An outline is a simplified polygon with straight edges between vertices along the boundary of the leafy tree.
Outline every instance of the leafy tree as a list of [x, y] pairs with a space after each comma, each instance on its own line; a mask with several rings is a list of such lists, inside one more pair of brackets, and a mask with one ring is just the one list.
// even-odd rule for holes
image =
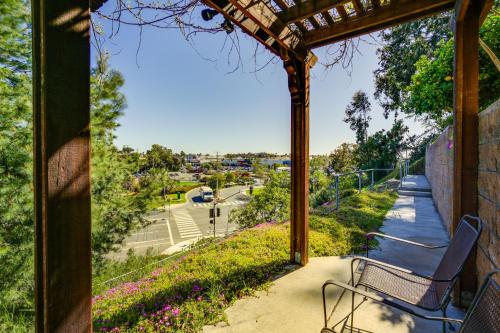
[[183, 163], [183, 159], [179, 156], [173, 154], [172, 150], [162, 146], [158, 144], [153, 144], [150, 150], [147, 151], [145, 155], [147, 161], [145, 166], [146, 170], [154, 168], [164, 168], [170, 171], [179, 171], [179, 170]]
[[357, 168], [358, 164], [357, 145], [353, 144], [343, 143], [332, 152], [329, 157], [330, 160], [328, 169], [336, 173], [342, 173], [350, 171]]
[[177, 182], [169, 177], [168, 172], [164, 169], [154, 168], [156, 169], [150, 169], [140, 180], [140, 187], [143, 192], [155, 196], [161, 195], [165, 201], [167, 194], [171, 193], [176, 186]]
[[310, 160], [310, 168], [311, 172], [314, 172], [318, 170], [322, 171], [326, 171], [328, 167], [329, 161], [329, 159], [327, 155], [315, 155], [317, 156], [312, 156]]
[[285, 172], [277, 173], [272, 171], [270, 174], [265, 186], [262, 191], [257, 192], [252, 198], [250, 202], [244, 207], [232, 210], [229, 216], [230, 223], [237, 223], [242, 226], [250, 227], [262, 223], [272, 221], [284, 221], [289, 218], [290, 204], [290, 175]]
[[[29, 1], [3, 0], [0, 3], [0, 316], [3, 311], [12, 311], [14, 322], [20, 320], [19, 310], [33, 307], [34, 282], [33, 273], [33, 259], [34, 219], [32, 187], [32, 142], [31, 85], [30, 75], [31, 65], [31, 38]], [[0, 322], [0, 331], [8, 332], [16, 330], [6, 324]]]
[[395, 113], [395, 117], [401, 109], [403, 105], [406, 92], [405, 88], [411, 84], [412, 78], [416, 71], [416, 62], [423, 56], [431, 57], [441, 40], [447, 41], [453, 36], [449, 24], [450, 16], [449, 12], [424, 19], [414, 21], [396, 26], [380, 33], [380, 38], [383, 45], [377, 51], [379, 59], [379, 68], [374, 71], [375, 81], [375, 97], [383, 108], [386, 119], [390, 113]]
[[105, 254], [116, 249], [130, 231], [146, 222], [142, 217], [147, 209], [147, 203], [152, 194], [148, 187], [130, 196], [126, 184], [131, 181], [135, 166], [117, 150], [113, 143], [115, 137], [114, 130], [119, 126], [118, 119], [123, 113], [126, 103], [125, 96], [119, 91], [124, 82], [122, 75], [118, 72], [109, 68], [106, 57], [103, 58], [96, 67], [92, 69], [91, 82], [91, 117], [92, 151], [91, 161], [92, 167], [92, 185], [91, 189], [92, 199], [92, 245], [95, 268], [100, 268]]
[[[442, 129], [452, 123], [453, 101], [453, 75], [454, 41], [451, 39], [447, 41], [442, 40], [430, 57], [422, 56], [416, 63], [417, 72], [412, 76], [411, 83], [405, 88], [407, 96], [404, 101], [403, 110], [406, 114], [419, 117], [427, 124]], [[500, 97], [500, 73], [483, 49], [480, 49], [479, 103], [481, 108], [485, 108]], [[500, 53], [500, 41], [498, 37], [500, 33], [500, 15], [492, 13], [486, 19], [480, 31], [480, 37], [496, 55]]]
[[252, 166], [253, 172], [256, 176], [258, 178], [264, 178], [266, 175], [266, 171], [264, 167], [260, 162], [258, 159], [254, 159], [253, 161], [252, 159]]
[[405, 140], [405, 136], [408, 132], [408, 127], [404, 125], [402, 120], [397, 120], [389, 131], [382, 130], [378, 131], [369, 137], [365, 144], [358, 146], [357, 153], [359, 160], [359, 169], [382, 168], [390, 168], [394, 166], [401, 155], [402, 150], [406, 149], [408, 142], [413, 139]]
[[233, 183], [237, 181], [237, 175], [235, 173], [231, 172], [227, 172], [225, 175], [225, 182], [228, 183]]
[[369, 122], [371, 118], [369, 114], [371, 110], [371, 105], [366, 94], [361, 90], [354, 93], [351, 103], [347, 107], [345, 111], [346, 116], [343, 121], [349, 124], [351, 130], [355, 131], [356, 135], [356, 140], [358, 144], [362, 144], [367, 140], [368, 132]]
[[[220, 173], [216, 173], [209, 178], [207, 182], [207, 185], [212, 188], [214, 192], [217, 191], [217, 187], [220, 191], [220, 189], [224, 188], [224, 187], [226, 183], [226, 178], [224, 174], [219, 172]], [[218, 195], [218, 193], [215, 194]]]

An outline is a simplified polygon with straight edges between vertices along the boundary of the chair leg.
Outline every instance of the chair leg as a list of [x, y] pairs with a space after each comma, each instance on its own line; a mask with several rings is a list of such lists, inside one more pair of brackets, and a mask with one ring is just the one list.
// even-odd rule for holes
[[353, 292], [350, 293], [352, 294], [351, 301], [352, 299], [351, 306], [351, 330], [350, 328], [351, 333], [353, 332], [354, 313], [354, 307], [355, 297], [355, 293]]
[[[444, 320], [442, 323], [442, 332], [445, 333], [446, 333], [446, 323]], [[445, 306], [442, 310], [443, 318], [447, 318], [446, 313], [446, 308]]]

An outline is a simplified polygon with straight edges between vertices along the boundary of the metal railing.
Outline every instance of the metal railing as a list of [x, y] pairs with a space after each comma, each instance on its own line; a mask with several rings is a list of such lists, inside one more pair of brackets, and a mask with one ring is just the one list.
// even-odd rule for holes
[[[335, 193], [336, 209], [339, 209], [340, 205], [340, 191], [339, 187], [340, 183], [340, 178], [345, 176], [354, 175], [358, 175], [358, 191], [361, 192], [362, 188], [362, 177], [363, 173], [371, 173], [371, 179], [370, 188], [373, 188], [375, 184], [374, 173], [376, 171], [385, 171], [389, 172], [394, 170], [397, 168], [374, 168], [370, 169], [358, 170], [355, 171], [344, 173], [334, 175], [335, 179], [334, 185]], [[400, 188], [403, 180], [408, 176], [408, 174], [410, 164], [410, 160], [403, 160], [398, 162], [399, 173], [400, 177]]]
[[410, 160], [406, 159], [408, 160], [403, 160], [399, 162], [400, 180], [400, 184], [408, 175], [408, 174], [410, 166]]
[[[141, 267], [120, 275], [114, 277], [102, 282], [95, 284], [96, 287], [101, 287], [106, 286], [106, 290], [125, 282], [141, 278], [148, 274], [150, 270], [162, 267], [165, 261], [169, 261], [181, 256], [190, 251], [204, 248], [211, 244], [221, 242], [237, 233], [247, 229], [247, 227], [242, 227], [231, 232], [222, 237], [215, 238], [211, 237], [203, 236], [196, 237], [194, 241], [191, 243], [182, 247], [179, 251], [173, 253], [162, 259], [145, 265]], [[202, 240], [207, 240], [206, 242], [202, 242]]]
[[373, 187], [375, 183], [374, 176], [374, 171], [391, 171], [395, 168], [386, 168], [388, 169], [380, 168], [374, 168], [372, 169], [358, 170], [350, 172], [338, 174], [334, 174], [335, 180], [334, 185], [335, 191], [336, 209], [339, 209], [340, 205], [340, 178], [351, 175], [357, 175], [358, 179], [358, 191], [362, 191], [362, 177], [363, 173], [371, 173], [371, 180], [370, 187]]

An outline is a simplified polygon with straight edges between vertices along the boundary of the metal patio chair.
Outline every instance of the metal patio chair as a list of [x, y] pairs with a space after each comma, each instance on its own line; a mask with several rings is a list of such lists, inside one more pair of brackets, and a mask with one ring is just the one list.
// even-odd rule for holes
[[[446, 317], [446, 309], [450, 300], [450, 294], [466, 261], [479, 238], [482, 228], [481, 218], [468, 215], [464, 215], [461, 220], [450, 243], [435, 272], [430, 276], [414, 272], [408, 269], [392, 265], [366, 257], [354, 256], [351, 262], [351, 288], [362, 286], [367, 290], [369, 289], [422, 309], [433, 311], [441, 310], [443, 317]], [[410, 245], [433, 249], [440, 248], [444, 246], [430, 246], [378, 233], [370, 233], [366, 235], [383, 237]], [[351, 329], [354, 321], [354, 303], [355, 293], [352, 291], [351, 312]], [[359, 280], [355, 282], [354, 271], [354, 265], [357, 261], [358, 265], [357, 269], [361, 270]], [[443, 321], [443, 332], [446, 333], [446, 323]], [[476, 227], [470, 223], [475, 221]]]
[[[409, 308], [394, 302], [376, 294], [359, 289], [343, 283], [336, 282], [332, 280], [326, 281], [323, 287], [323, 301], [326, 310], [325, 288], [329, 285], [334, 285], [361, 295], [378, 303], [390, 306], [424, 319], [429, 320], [460, 324], [461, 325], [458, 333], [500, 333], [500, 287], [494, 279], [494, 275], [500, 272], [498, 268], [496, 270], [488, 274], [484, 282], [479, 290], [476, 294], [463, 320], [443, 317], [439, 317], [427, 316], [416, 312]], [[327, 319], [325, 310], [325, 326], [320, 333], [334, 333], [336, 332], [327, 327]]]

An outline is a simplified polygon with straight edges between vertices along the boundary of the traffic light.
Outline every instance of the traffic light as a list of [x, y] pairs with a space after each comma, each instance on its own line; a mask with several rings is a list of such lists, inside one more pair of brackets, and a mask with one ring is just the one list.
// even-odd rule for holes
[[[209, 216], [210, 218], [214, 218], [215, 217], [214, 214], [215, 213], [214, 208], [210, 208], [209, 212]], [[221, 214], [221, 209], [217, 207], [216, 210], [216, 217], [219, 217]]]

